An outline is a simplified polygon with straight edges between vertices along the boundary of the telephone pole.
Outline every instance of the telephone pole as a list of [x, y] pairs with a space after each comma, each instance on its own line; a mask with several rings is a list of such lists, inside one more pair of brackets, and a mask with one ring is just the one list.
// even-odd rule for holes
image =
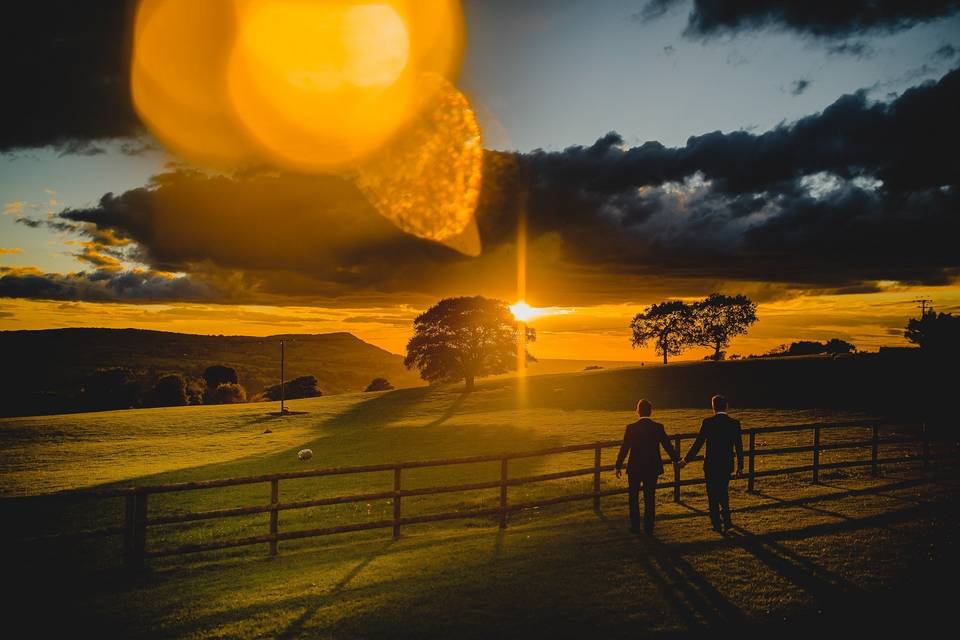
[[932, 311], [932, 307], [933, 299], [920, 298], [918, 299], [912, 300], [912, 302], [918, 305], [921, 309], [921, 319], [925, 316], [927, 305], [929, 304]]
[[280, 340], [281, 352], [281, 379], [280, 383], [281, 407], [280, 411], [281, 415], [286, 414], [285, 403], [285, 391], [284, 376], [285, 354], [284, 340]]

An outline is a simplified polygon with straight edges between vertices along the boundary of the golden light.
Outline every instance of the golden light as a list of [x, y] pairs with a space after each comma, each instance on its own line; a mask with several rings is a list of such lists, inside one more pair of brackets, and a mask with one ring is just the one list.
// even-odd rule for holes
[[509, 307], [512, 313], [516, 319], [522, 322], [527, 322], [544, 314], [544, 310], [532, 307], [522, 300]]
[[228, 169], [263, 164], [305, 172], [335, 172], [353, 177], [380, 213], [406, 232], [447, 244], [467, 254], [480, 253], [479, 235], [473, 218], [479, 196], [483, 148], [478, 124], [467, 99], [452, 83], [460, 67], [464, 44], [463, 15], [458, 0], [141, 0], [135, 21], [131, 81], [133, 102], [144, 123], [168, 147], [192, 162]]

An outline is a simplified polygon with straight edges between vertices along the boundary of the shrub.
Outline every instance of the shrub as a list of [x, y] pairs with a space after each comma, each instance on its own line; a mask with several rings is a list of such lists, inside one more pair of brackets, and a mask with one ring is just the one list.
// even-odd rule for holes
[[179, 373], [172, 373], [161, 376], [157, 381], [154, 387], [152, 395], [153, 404], [156, 406], [180, 406], [189, 404], [189, 397], [187, 391], [187, 382], [183, 375]]
[[225, 404], [244, 403], [247, 399], [246, 391], [243, 386], [237, 383], [223, 383], [217, 386], [213, 394], [213, 400], [215, 404]]
[[386, 378], [378, 377], [372, 380], [366, 388], [364, 392], [371, 392], [386, 391], [394, 389], [394, 387]]

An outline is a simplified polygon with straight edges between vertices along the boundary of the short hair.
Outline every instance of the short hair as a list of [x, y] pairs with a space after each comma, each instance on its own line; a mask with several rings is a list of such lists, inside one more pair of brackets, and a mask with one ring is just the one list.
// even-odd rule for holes
[[722, 395], [718, 394], [711, 397], [711, 404], [714, 411], [723, 411], [727, 409], [728, 405], [727, 399]]
[[644, 399], [640, 399], [637, 404], [636, 413], [641, 417], [647, 417], [651, 415], [652, 411], [652, 404], [648, 400]]

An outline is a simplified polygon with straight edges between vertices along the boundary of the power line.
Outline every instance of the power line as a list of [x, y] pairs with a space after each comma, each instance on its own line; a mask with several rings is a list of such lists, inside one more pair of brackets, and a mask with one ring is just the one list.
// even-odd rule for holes
[[933, 300], [925, 298], [919, 298], [911, 301], [919, 306], [921, 310], [921, 319], [925, 316], [928, 303], [929, 303], [932, 311], [932, 306]]

